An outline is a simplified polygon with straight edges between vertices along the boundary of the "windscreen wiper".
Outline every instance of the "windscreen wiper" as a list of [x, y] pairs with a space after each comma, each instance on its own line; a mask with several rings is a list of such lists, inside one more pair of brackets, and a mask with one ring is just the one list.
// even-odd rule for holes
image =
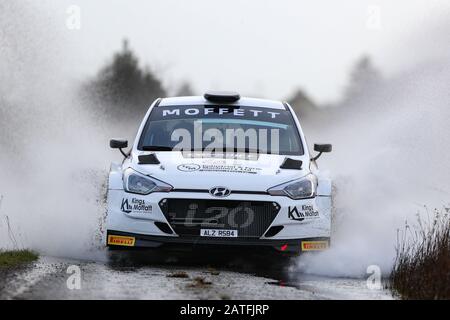
[[206, 151], [216, 153], [244, 153], [249, 154], [247, 153], [258, 154], [271, 154], [271, 152], [267, 150], [263, 151], [259, 149], [241, 148], [233, 147], [235, 148], [228, 148], [224, 147], [226, 148], [217, 148], [210, 150], [205, 149], [207, 148], [199, 149], [193, 149], [190, 151], [197, 152], [204, 152]]
[[[235, 148], [231, 148], [227, 149], [228, 148], [219, 149], [207, 150], [206, 148], [198, 149], [185, 149], [181, 151], [188, 152], [199, 152], [212, 151], [213, 153], [222, 152], [244, 153], [258, 153], [256, 154], [262, 153], [271, 154], [270, 151], [264, 151], [257, 149], [244, 148], [240, 148], [234, 147]], [[142, 150], [147, 151], [173, 151], [174, 149], [173, 147], [167, 146], [144, 146], [143, 145]]]
[[245, 153], [260, 154], [264, 153], [266, 154], [270, 154], [270, 151], [266, 150], [267, 151], [263, 151], [259, 149], [243, 148], [236, 148], [236, 147], [233, 149], [226, 149], [225, 147], [225, 152], [231, 152], [229, 151], [236, 153]]

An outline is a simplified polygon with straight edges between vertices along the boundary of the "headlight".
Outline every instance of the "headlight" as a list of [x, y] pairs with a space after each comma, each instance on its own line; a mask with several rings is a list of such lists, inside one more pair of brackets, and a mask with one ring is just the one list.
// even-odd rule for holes
[[153, 192], [168, 192], [172, 190], [172, 186], [159, 180], [146, 176], [137, 172], [130, 168], [129, 168], [124, 171], [123, 183], [124, 181], [124, 188], [126, 192], [134, 193], [138, 194], [147, 195]]
[[317, 179], [313, 174], [309, 174], [301, 179], [288, 182], [274, 187], [269, 189], [268, 192], [270, 195], [279, 196], [287, 196], [295, 200], [314, 197], [316, 195]]

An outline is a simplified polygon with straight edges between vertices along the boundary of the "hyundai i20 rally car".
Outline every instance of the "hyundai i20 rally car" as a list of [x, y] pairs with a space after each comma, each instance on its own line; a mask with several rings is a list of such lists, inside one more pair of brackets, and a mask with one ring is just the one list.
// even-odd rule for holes
[[122, 151], [129, 146], [126, 140], [116, 139], [110, 140], [110, 147], [119, 149], [125, 158], [121, 164], [112, 164], [109, 179], [107, 199], [107, 247], [146, 247], [151, 248], [175, 245], [188, 246], [244, 246], [267, 247], [288, 253], [326, 249], [329, 245], [331, 224], [331, 182], [320, 174], [316, 161], [323, 152], [331, 152], [331, 144], [316, 144], [313, 148], [319, 153], [314, 158], [310, 153], [298, 119], [290, 106], [283, 102], [240, 97], [234, 93], [209, 92], [202, 97], [183, 97], [158, 99], [150, 107], [143, 120], [132, 148], [129, 152]]

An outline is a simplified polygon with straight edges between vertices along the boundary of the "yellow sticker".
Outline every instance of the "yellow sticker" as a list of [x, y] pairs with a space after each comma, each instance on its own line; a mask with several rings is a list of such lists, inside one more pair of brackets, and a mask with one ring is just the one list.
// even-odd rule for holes
[[301, 243], [302, 249], [302, 251], [317, 251], [324, 250], [328, 248], [328, 242], [326, 241], [305, 241]]
[[131, 246], [131, 247], [135, 245], [135, 239], [134, 237], [118, 236], [113, 235], [109, 235], [108, 238], [108, 244], [110, 245], [127, 246]]

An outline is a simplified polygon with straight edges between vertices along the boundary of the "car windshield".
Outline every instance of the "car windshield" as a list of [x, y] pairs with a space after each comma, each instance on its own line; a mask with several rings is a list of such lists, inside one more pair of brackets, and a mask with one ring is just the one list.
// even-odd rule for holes
[[183, 151], [242, 152], [253, 152], [269, 154], [294, 155], [303, 155], [304, 151], [296, 125], [292, 116], [289, 111], [281, 109], [261, 108], [238, 106], [210, 106], [185, 106], [155, 107], [152, 111], [141, 135], [138, 147], [139, 150], [154, 151], [166, 151], [179, 150]]

